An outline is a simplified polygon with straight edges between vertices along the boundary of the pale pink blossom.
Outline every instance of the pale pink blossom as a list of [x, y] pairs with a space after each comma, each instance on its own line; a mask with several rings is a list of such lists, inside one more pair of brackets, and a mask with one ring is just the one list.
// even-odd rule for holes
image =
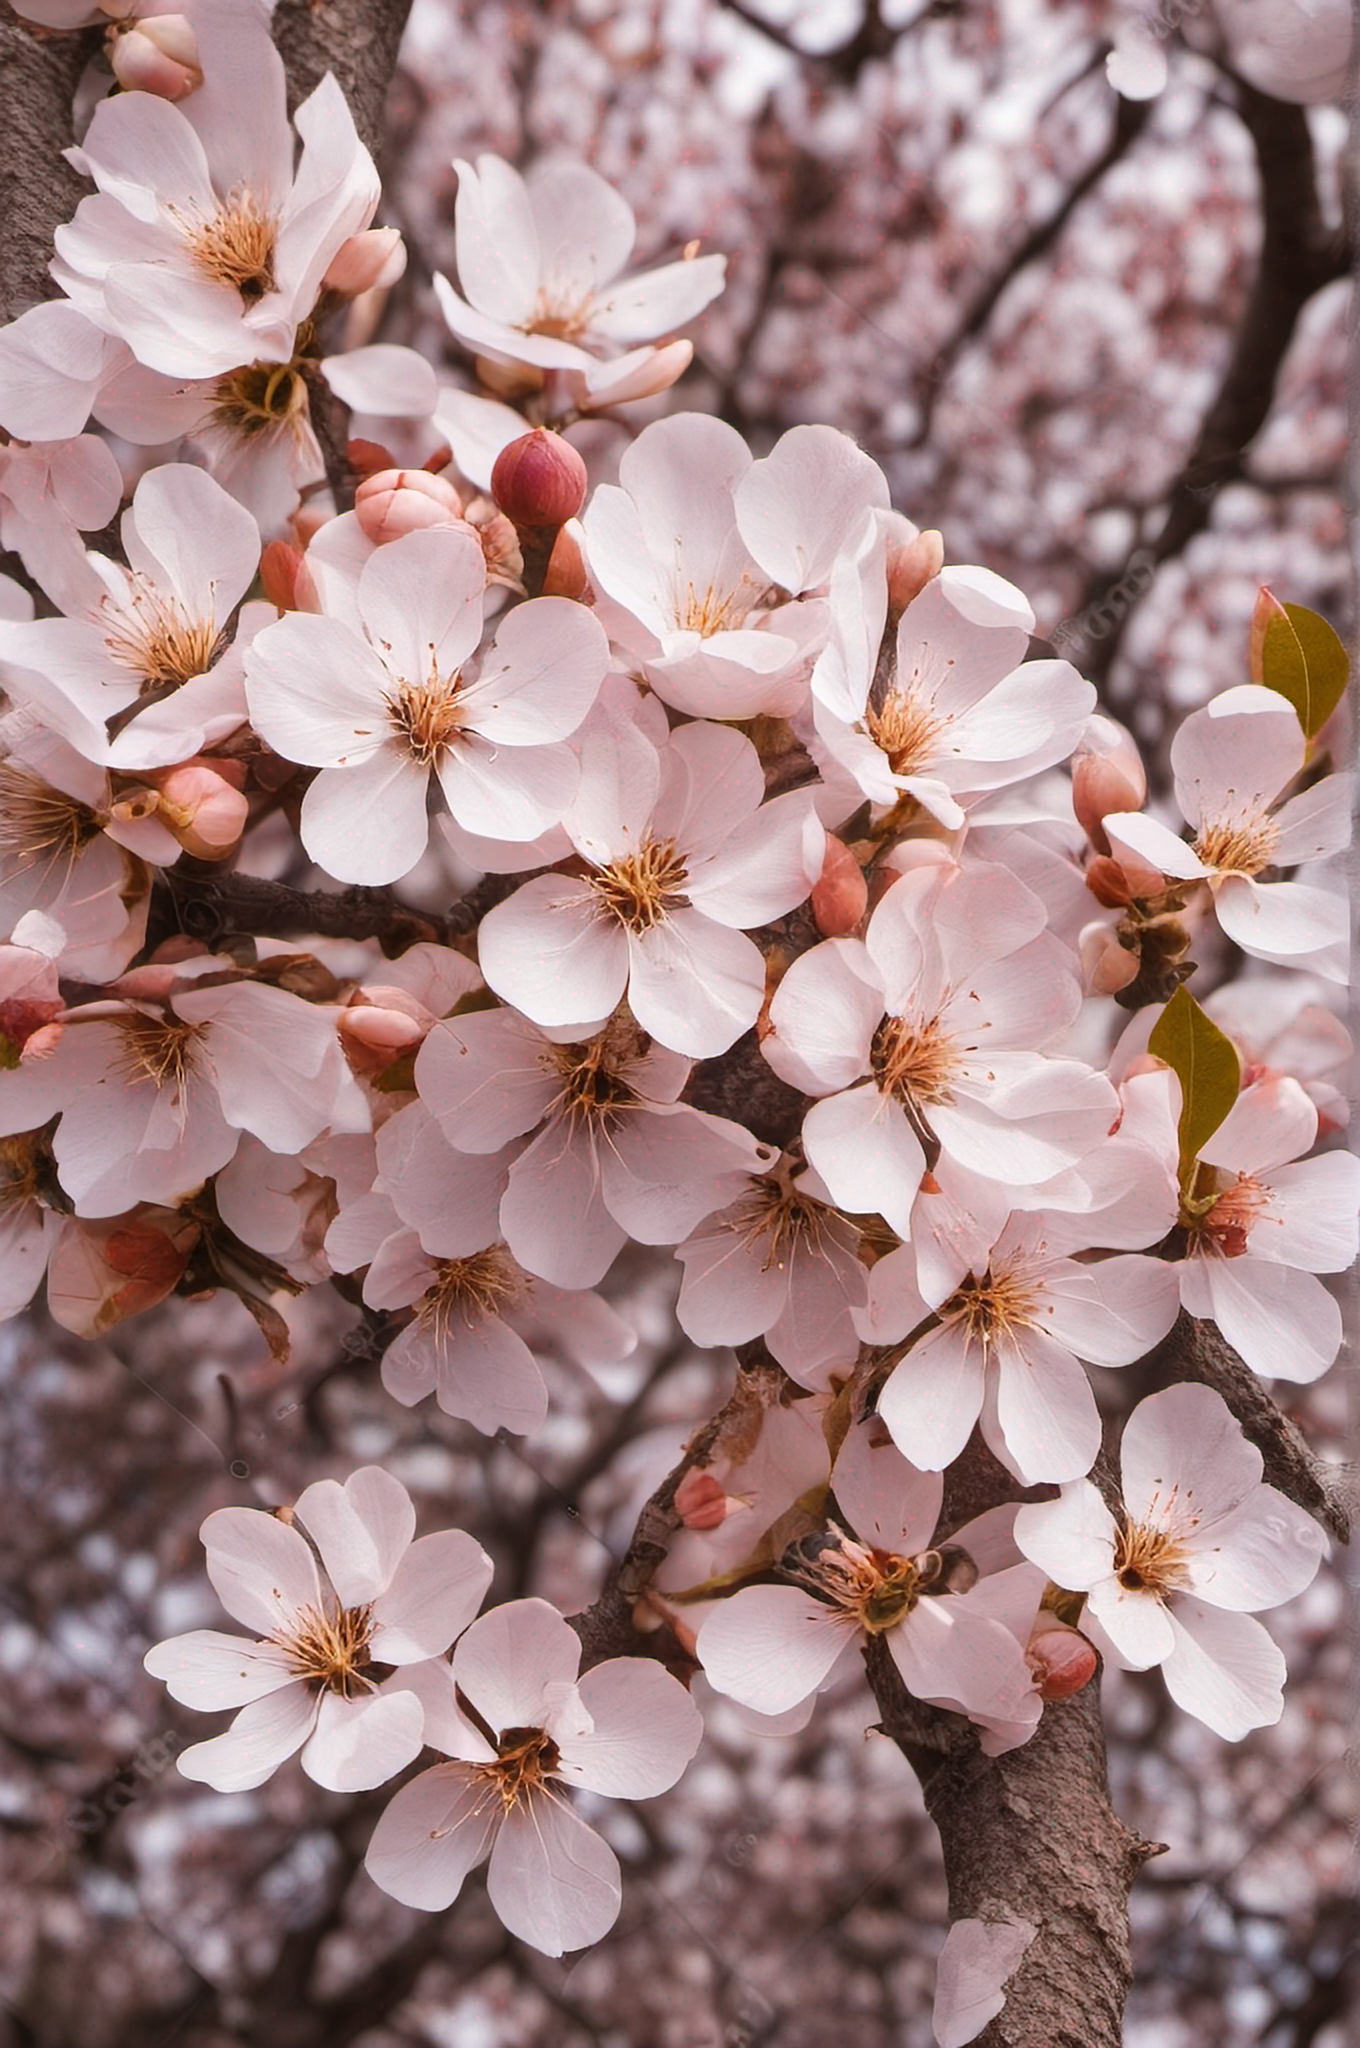
[[691, 1071], [691, 1062], [649, 1041], [631, 1022], [620, 1020], [586, 1041], [560, 1043], [508, 1009], [496, 1009], [448, 1018], [428, 1035], [416, 1059], [416, 1086], [450, 1143], [463, 1153], [491, 1154], [535, 1132], [511, 1166], [500, 1208], [500, 1229], [513, 1254], [526, 1269], [570, 1290], [594, 1286], [629, 1236], [643, 1243], [678, 1243], [706, 1214], [732, 1200], [752, 1174], [768, 1166], [776, 1153], [734, 1122], [690, 1108], [677, 1100]]
[[833, 1520], [822, 1535], [803, 1538], [779, 1565], [787, 1584], [747, 1586], [709, 1610], [699, 1628], [697, 1653], [714, 1688], [765, 1714], [782, 1713], [825, 1686], [851, 1662], [869, 1636], [882, 1634], [903, 1681], [914, 1698], [1033, 1727], [1041, 1710], [1019, 1642], [1005, 1626], [974, 1608], [970, 1594], [953, 1590], [950, 1554], [930, 1548], [942, 1501], [943, 1480], [917, 1470], [889, 1444], [874, 1445], [869, 1425], [853, 1426], [832, 1467], [832, 1491], [843, 1521]]
[[680, 728], [659, 752], [637, 728], [620, 718], [583, 735], [581, 786], [562, 819], [573, 846], [589, 865], [586, 877], [549, 875], [530, 880], [484, 918], [478, 935], [482, 974], [497, 993], [544, 1027], [587, 1026], [608, 1017], [625, 995], [639, 1024], [663, 1045], [697, 1058], [723, 1053], [757, 1020], [764, 994], [765, 963], [745, 931], [786, 913], [808, 895], [805, 842], [809, 830], [821, 839], [804, 792], [765, 801], [760, 757], [748, 739], [728, 728], [700, 721]]
[[726, 258], [718, 254], [679, 261], [628, 279], [619, 278], [632, 252], [636, 224], [626, 201], [598, 174], [582, 163], [545, 162], [524, 177], [498, 156], [482, 155], [474, 165], [459, 158], [455, 221], [456, 255], [461, 296], [441, 275], [434, 280], [441, 309], [454, 335], [479, 357], [588, 376], [603, 359], [671, 333], [701, 312], [723, 287]]
[[1189, 1382], [1168, 1388], [1139, 1403], [1125, 1428], [1122, 1443], [1123, 1502], [1117, 1517], [1086, 1479], [1062, 1486], [1059, 1500], [1021, 1507], [1014, 1530], [1021, 1549], [1060, 1586], [1088, 1594], [1082, 1627], [1115, 1662], [1137, 1670], [1159, 1665], [1175, 1702], [1231, 1741], [1280, 1718], [1284, 1659], [1251, 1613], [1278, 1605], [1310, 1585], [1326, 1546], [1322, 1532], [1305, 1512], [1260, 1478], [1264, 1462], [1216, 1391]]
[[545, 1954], [560, 1955], [602, 1938], [617, 1917], [622, 1893], [617, 1858], [565, 1797], [568, 1786], [623, 1798], [652, 1798], [674, 1784], [699, 1744], [703, 1721], [683, 1687], [658, 1664], [641, 1658], [616, 1658], [580, 1673], [580, 1641], [547, 1602], [531, 1598], [495, 1608], [470, 1627], [456, 1645], [448, 1679], [435, 1674], [426, 1688], [426, 1740], [449, 1757], [399, 1790], [376, 1825], [365, 1866], [377, 1885], [404, 1903], [432, 1912], [451, 1906], [470, 1871], [489, 1856], [487, 1895], [506, 1928]]
[[122, 477], [111, 451], [97, 435], [81, 434], [76, 437], [35, 443], [0, 442], [0, 547], [15, 551], [34, 580], [60, 603], [72, 577], [80, 574], [85, 553], [77, 535], [103, 528], [115, 515], [122, 497]]
[[1045, 1057], [1041, 1049], [1065, 1032], [1080, 1008], [1080, 990], [1065, 948], [1044, 931], [1044, 905], [1006, 870], [983, 862], [960, 868], [932, 860], [894, 882], [871, 917], [864, 939], [827, 940], [793, 962], [774, 995], [762, 1050], [780, 1078], [821, 1098], [807, 1113], [802, 1133], [807, 1154], [838, 1204], [857, 1213], [876, 1209], [903, 1238], [910, 1234], [910, 1211], [925, 1169], [924, 1141], [934, 1138], [951, 1160], [990, 1180], [1027, 1183], [1046, 1179], [1089, 1154], [1118, 1119], [1118, 1102], [1109, 1082], [1075, 1060]]
[[247, 656], [247, 693], [254, 727], [281, 755], [322, 769], [303, 798], [300, 831], [308, 853], [339, 880], [383, 883], [406, 875], [424, 853], [428, 839], [427, 791], [433, 773], [454, 816], [470, 830], [529, 840], [557, 821], [576, 790], [580, 770], [574, 753], [561, 744], [589, 712], [609, 662], [605, 636], [586, 608], [564, 599], [541, 598], [513, 609], [473, 669], [481, 634], [485, 564], [475, 537], [452, 527], [413, 533], [375, 550], [358, 577], [353, 601], [358, 621], [294, 611], [254, 638]]
[[228, 1507], [212, 1513], [201, 1526], [209, 1579], [233, 1618], [261, 1632], [256, 1642], [201, 1629], [164, 1641], [146, 1654], [145, 1666], [181, 1703], [205, 1710], [240, 1708], [229, 1731], [180, 1753], [180, 1773], [222, 1791], [248, 1790], [265, 1782], [285, 1759], [301, 1750], [303, 1770], [332, 1791], [362, 1791], [383, 1783], [416, 1758], [425, 1740], [422, 1697], [405, 1682], [408, 1669], [441, 1656], [473, 1620], [492, 1577], [492, 1562], [469, 1535], [454, 1529], [415, 1539], [416, 1513], [405, 1487], [378, 1467], [364, 1467], [342, 1484], [327, 1478], [308, 1486], [285, 1521], [253, 1508]]
[[1306, 764], [1307, 742], [1294, 709], [1277, 691], [1246, 684], [1222, 693], [1185, 720], [1171, 746], [1177, 800], [1196, 837], [1190, 845], [1152, 817], [1132, 812], [1111, 812], [1102, 822], [1117, 858], [1126, 853], [1175, 881], [1204, 881], [1222, 929], [1242, 950], [1259, 958], [1309, 968], [1333, 981], [1346, 979], [1346, 912], [1342, 895], [1312, 882], [1260, 880], [1270, 870], [1330, 858], [1344, 849], [1350, 837], [1350, 785], [1347, 776], [1328, 776], [1280, 805], [1278, 800]]
[[1200, 1165], [1181, 1205], [1186, 1257], [1173, 1270], [1179, 1277], [1181, 1302], [1190, 1314], [1213, 1320], [1246, 1362], [1259, 1374], [1306, 1382], [1317, 1378], [1335, 1359], [1343, 1336], [1340, 1306], [1316, 1275], [1346, 1271], [1360, 1247], [1360, 1159], [1342, 1150], [1302, 1159], [1317, 1134], [1317, 1110], [1298, 1082], [1285, 1077], [1246, 1088], [1201, 1150]]
[[890, 1373], [878, 1396], [878, 1412], [898, 1445], [925, 1469], [942, 1470], [959, 1455], [977, 1423], [992, 1452], [1025, 1484], [1076, 1478], [1090, 1471], [1100, 1447], [1100, 1418], [1082, 1363], [1123, 1366], [1146, 1354], [1171, 1329], [1179, 1308], [1174, 1270], [1158, 1259], [1129, 1254], [1081, 1264], [1070, 1254], [1084, 1250], [1100, 1230], [1085, 1215], [1039, 1212], [1012, 1216], [986, 1255], [947, 1296], [927, 1301], [917, 1284], [911, 1247], [904, 1247], [876, 1263], [869, 1276], [869, 1307], [855, 1316], [866, 1342], [894, 1346], [928, 1323]]
[[304, 146], [294, 173], [293, 136], [286, 113], [284, 69], [260, 8], [222, 0], [195, 18], [205, 84], [178, 105], [146, 91], [117, 94], [99, 103], [73, 161], [99, 188], [57, 232], [53, 273], [71, 301], [104, 331], [125, 340], [139, 362], [170, 377], [223, 376], [255, 363], [287, 364], [293, 356], [298, 326], [312, 313], [328, 264], [351, 235], [369, 223], [380, 192], [372, 160], [358, 138], [344, 93], [329, 73], [296, 112], [296, 128]]

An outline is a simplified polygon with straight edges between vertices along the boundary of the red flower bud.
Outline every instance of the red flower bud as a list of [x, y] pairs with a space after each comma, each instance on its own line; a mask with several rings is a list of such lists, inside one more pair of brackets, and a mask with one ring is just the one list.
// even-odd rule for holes
[[507, 445], [496, 459], [491, 478], [492, 493], [498, 506], [517, 527], [535, 529], [559, 526], [581, 510], [587, 487], [587, 471], [582, 457], [561, 435], [538, 427]]

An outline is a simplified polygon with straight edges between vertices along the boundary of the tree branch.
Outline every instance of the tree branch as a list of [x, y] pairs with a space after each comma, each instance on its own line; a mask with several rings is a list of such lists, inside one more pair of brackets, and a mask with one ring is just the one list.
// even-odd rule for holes
[[0, 322], [10, 321], [35, 304], [56, 295], [48, 270], [56, 227], [71, 217], [88, 184], [60, 154], [73, 141], [72, 106], [77, 83], [92, 53], [99, 48], [100, 32], [49, 33], [19, 20], [6, 0], [0, 2], [0, 216], [6, 225], [0, 254]]
[[379, 158], [385, 134], [387, 96], [411, 0], [280, 0], [273, 18], [273, 37], [287, 67], [290, 111], [314, 89], [326, 72], [333, 72], [350, 106], [360, 136], [375, 158]]

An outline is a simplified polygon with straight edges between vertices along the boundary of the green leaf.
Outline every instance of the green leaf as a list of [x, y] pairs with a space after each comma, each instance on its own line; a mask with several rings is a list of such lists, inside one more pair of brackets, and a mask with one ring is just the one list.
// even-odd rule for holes
[[1286, 603], [1273, 613], [1266, 624], [1261, 653], [1261, 682], [1286, 698], [1295, 710], [1306, 736], [1312, 740], [1345, 694], [1349, 667], [1347, 653], [1337, 633], [1324, 618], [1304, 607]]
[[1148, 1051], [1168, 1064], [1181, 1081], [1183, 1101], [1178, 1127], [1181, 1184], [1188, 1185], [1201, 1151], [1235, 1103], [1241, 1087], [1241, 1062], [1233, 1042], [1217, 1027], [1183, 986], [1169, 999], [1148, 1040]]

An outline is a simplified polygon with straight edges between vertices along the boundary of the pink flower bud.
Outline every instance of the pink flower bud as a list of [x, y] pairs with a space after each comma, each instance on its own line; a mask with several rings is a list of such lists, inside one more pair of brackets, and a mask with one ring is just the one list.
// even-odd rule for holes
[[202, 859], [220, 859], [230, 852], [239, 841], [247, 823], [249, 807], [246, 797], [221, 775], [205, 765], [189, 763], [174, 768], [160, 778], [159, 817], [189, 854]]
[[1065, 1700], [1083, 1689], [1094, 1675], [1097, 1667], [1097, 1653], [1089, 1641], [1075, 1629], [1044, 1617], [1045, 1626], [1031, 1638], [1026, 1654], [1037, 1680], [1040, 1697], [1047, 1703]]
[[1075, 813], [1093, 847], [1101, 854], [1110, 853], [1110, 844], [1102, 825], [1103, 818], [1115, 812], [1140, 811], [1147, 798], [1146, 772], [1133, 737], [1118, 722], [1101, 714], [1088, 720], [1081, 747], [1072, 763], [1072, 788]]
[[296, 595], [298, 578], [304, 559], [300, 549], [283, 540], [276, 540], [267, 544], [262, 553], [260, 564], [260, 579], [266, 598], [281, 611], [299, 608]]
[[204, 79], [198, 60], [197, 40], [190, 22], [183, 15], [168, 14], [143, 18], [131, 29], [113, 34], [109, 57], [114, 74], [123, 89], [149, 92], [176, 102], [201, 85]]
[[887, 576], [889, 607], [891, 613], [900, 615], [910, 603], [941, 570], [944, 563], [943, 537], [938, 530], [928, 529], [917, 534], [914, 540], [890, 549], [887, 560]]
[[564, 527], [557, 535], [544, 577], [541, 594], [567, 597], [579, 601], [584, 598], [590, 585], [579, 537], [579, 529], [573, 522]]
[[371, 477], [380, 471], [399, 467], [391, 451], [382, 444], [356, 436], [346, 443], [346, 456], [350, 467], [358, 480]]
[[1134, 892], [1121, 863], [1107, 855], [1097, 855], [1088, 865], [1085, 874], [1086, 885], [1097, 901], [1107, 908], [1128, 908]]
[[578, 452], [559, 435], [540, 427], [508, 444], [499, 454], [492, 470], [491, 489], [496, 503], [517, 528], [535, 529], [557, 527], [578, 514], [584, 502], [588, 481], [585, 463]]
[[848, 935], [856, 929], [867, 909], [868, 889], [863, 870], [843, 842], [832, 834], [827, 834], [825, 858], [820, 877], [812, 888], [810, 899], [815, 924], [824, 937]]
[[1139, 956], [1121, 945], [1114, 930], [1107, 924], [1096, 923], [1085, 928], [1080, 937], [1079, 948], [1084, 982], [1087, 992], [1094, 995], [1113, 995], [1136, 979], [1140, 965]]
[[694, 1530], [709, 1530], [721, 1526], [734, 1504], [720, 1483], [708, 1472], [690, 1469], [677, 1487], [674, 1499], [675, 1511], [684, 1527]]
[[497, 510], [490, 499], [480, 498], [469, 503], [467, 516], [482, 546], [489, 583], [501, 585], [523, 595], [524, 561], [517, 530], [505, 514]]
[[400, 278], [406, 268], [407, 252], [400, 231], [395, 228], [371, 228], [352, 235], [340, 246], [323, 278], [323, 286], [348, 299], [366, 291], [390, 286]]
[[354, 509], [363, 533], [377, 546], [416, 531], [460, 524], [463, 512], [462, 500], [449, 482], [422, 469], [387, 469], [367, 478], [356, 490]]

